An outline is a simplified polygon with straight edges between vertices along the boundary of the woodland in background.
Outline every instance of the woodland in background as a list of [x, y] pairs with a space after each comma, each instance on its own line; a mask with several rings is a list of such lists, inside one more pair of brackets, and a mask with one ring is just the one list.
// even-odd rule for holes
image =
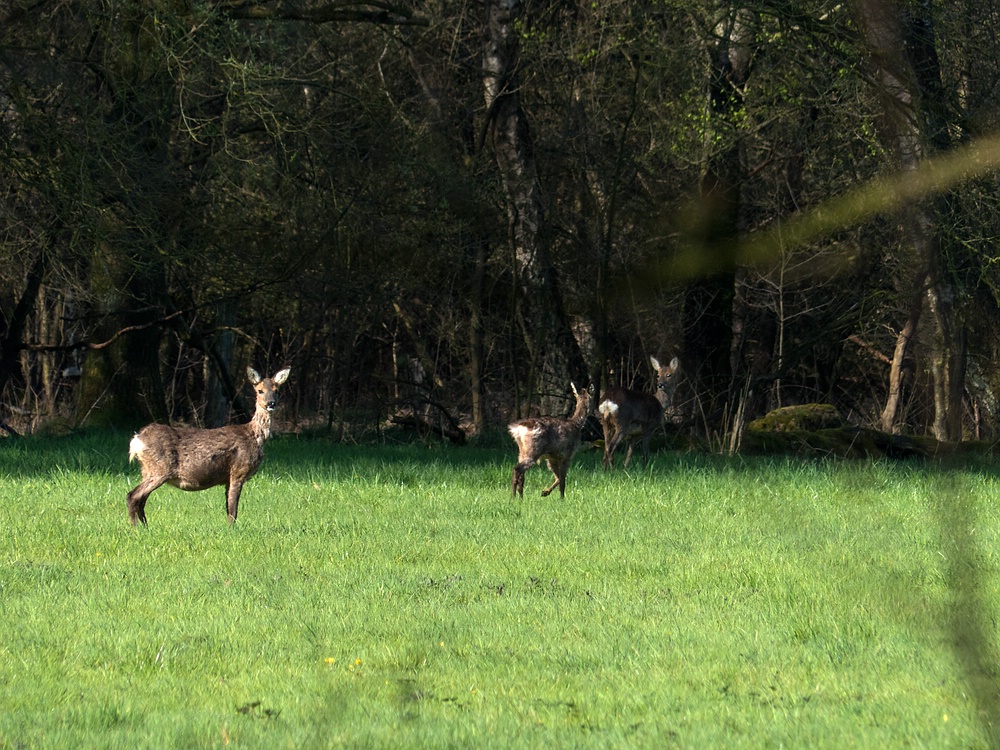
[[[335, 0], [7, 0], [0, 16], [0, 423], [22, 433], [57, 423], [131, 427], [154, 418], [210, 426], [247, 418], [244, 369], [292, 367], [281, 423], [352, 439], [396, 421], [451, 436], [474, 435], [529, 413], [567, 413], [571, 383], [650, 388], [649, 355], [680, 358], [684, 372], [673, 420], [712, 442], [778, 405], [828, 401], [854, 424], [948, 439], [992, 438], [998, 429], [1000, 183], [996, 172], [980, 169], [856, 220], [831, 218], [831, 202], [884, 178], [915, 185], [925, 164], [998, 133], [1000, 0], [806, 0], [802, 2], [471, 0], [384, 3]], [[829, 230], [803, 237], [783, 231], [801, 217], [826, 221]]]

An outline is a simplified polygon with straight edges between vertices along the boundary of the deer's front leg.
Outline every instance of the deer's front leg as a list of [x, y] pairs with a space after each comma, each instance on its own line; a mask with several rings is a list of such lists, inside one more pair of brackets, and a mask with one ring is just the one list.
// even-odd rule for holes
[[653, 432], [651, 430], [642, 436], [642, 444], [643, 466], [647, 468], [649, 461], [650, 445]]
[[547, 464], [550, 471], [552, 472], [554, 479], [553, 483], [545, 490], [541, 492], [541, 497], [547, 497], [558, 485], [562, 494], [564, 497], [565, 477], [566, 471], [568, 467], [568, 461], [564, 459], [548, 459]]
[[237, 518], [239, 501], [243, 482], [236, 480], [232, 480], [227, 486], [227, 512], [229, 524], [233, 524]]

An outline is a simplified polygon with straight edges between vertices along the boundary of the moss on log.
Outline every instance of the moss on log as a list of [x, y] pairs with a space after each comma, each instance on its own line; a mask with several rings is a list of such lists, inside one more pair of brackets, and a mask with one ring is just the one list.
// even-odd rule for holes
[[748, 425], [741, 440], [740, 453], [750, 455], [776, 454], [802, 456], [849, 458], [942, 458], [954, 456], [991, 455], [997, 447], [992, 443], [973, 441], [954, 443], [940, 442], [929, 436], [913, 436], [889, 434], [874, 429], [847, 425], [834, 407], [828, 404], [805, 404], [777, 409]]

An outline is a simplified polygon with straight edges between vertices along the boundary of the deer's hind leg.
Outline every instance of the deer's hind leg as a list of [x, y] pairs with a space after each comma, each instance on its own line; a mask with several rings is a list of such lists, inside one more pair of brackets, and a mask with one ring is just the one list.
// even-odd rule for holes
[[149, 495], [166, 481], [149, 478], [144, 478], [142, 482], [129, 492], [127, 496], [127, 505], [129, 520], [132, 525], [137, 526], [140, 521], [144, 526], [148, 525], [144, 511], [145, 505]]
[[[619, 427], [616, 427], [609, 441], [607, 438], [608, 432], [606, 428], [605, 452], [603, 462], [603, 469], [614, 469], [614, 455], [618, 447], [626, 436], [626, 432]], [[629, 444], [629, 452], [626, 458], [626, 468], [631, 456], [631, 444]]]
[[529, 458], [525, 460], [520, 461], [514, 468], [512, 476], [512, 497], [516, 498], [519, 494], [523, 498], [524, 477], [527, 470], [534, 464], [534, 460]]
[[631, 462], [633, 456], [634, 442], [634, 438], [628, 440], [626, 457], [625, 458], [624, 465], [627, 470]]

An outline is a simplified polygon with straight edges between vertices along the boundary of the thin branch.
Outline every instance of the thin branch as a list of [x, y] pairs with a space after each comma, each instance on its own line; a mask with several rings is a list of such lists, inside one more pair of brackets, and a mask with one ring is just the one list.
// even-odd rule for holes
[[316, 7], [303, 7], [296, 4], [275, 2], [271, 0], [225, 0], [216, 6], [228, 17], [239, 20], [271, 20], [296, 21], [316, 24], [335, 23], [365, 23], [400, 26], [429, 26], [427, 18], [415, 17], [411, 10], [389, 3], [373, 1], [361, 2], [354, 0], [332, 0]]
[[95, 343], [84, 341], [80, 341], [72, 344], [56, 345], [21, 343], [16, 347], [20, 350], [36, 352], [51, 352], [72, 351], [84, 349], [93, 350], [100, 350], [108, 347], [124, 335], [162, 325], [182, 315], [186, 310], [171, 313], [156, 320], [141, 324], [130, 325], [118, 330], [106, 341]]

